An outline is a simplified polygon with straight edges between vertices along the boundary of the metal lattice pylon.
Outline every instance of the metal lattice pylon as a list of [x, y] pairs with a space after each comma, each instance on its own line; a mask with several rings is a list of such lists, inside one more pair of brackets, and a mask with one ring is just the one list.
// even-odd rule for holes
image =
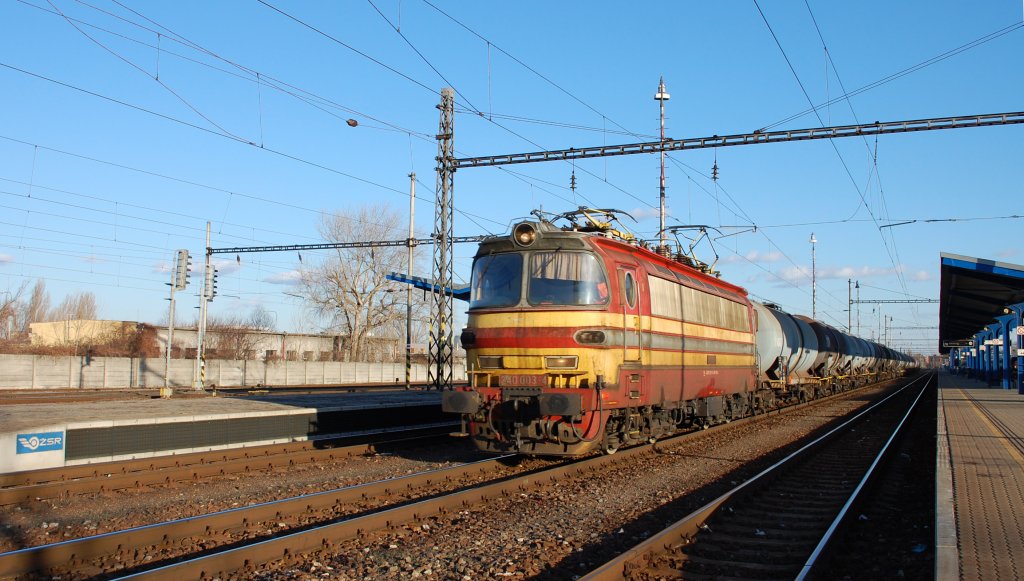
[[428, 382], [437, 390], [450, 388], [453, 382], [453, 298], [450, 293], [453, 276], [453, 198], [455, 163], [453, 139], [454, 103], [454, 90], [448, 87], [441, 90], [440, 119], [438, 136], [437, 177], [435, 207], [433, 258], [433, 275], [434, 301], [429, 340]]

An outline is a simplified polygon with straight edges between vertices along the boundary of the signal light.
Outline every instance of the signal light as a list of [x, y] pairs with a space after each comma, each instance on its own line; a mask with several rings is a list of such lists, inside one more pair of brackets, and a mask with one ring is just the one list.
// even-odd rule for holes
[[177, 250], [175, 266], [174, 286], [175, 290], [184, 290], [187, 286], [190, 274], [191, 260], [188, 250], [184, 249]]
[[217, 277], [218, 269], [210, 265], [206, 272], [206, 278], [204, 288], [204, 292], [207, 301], [212, 301], [217, 293]]

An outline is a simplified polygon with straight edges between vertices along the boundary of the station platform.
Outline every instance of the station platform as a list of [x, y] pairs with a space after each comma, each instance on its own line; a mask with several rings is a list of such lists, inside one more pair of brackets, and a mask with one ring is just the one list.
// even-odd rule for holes
[[109, 401], [78, 401], [16, 404], [0, 406], [0, 473], [247, 446], [298, 441], [341, 434], [355, 434], [402, 426], [450, 421], [441, 410], [439, 393], [435, 391], [389, 391], [276, 396], [271, 394], [240, 397], [185, 393], [169, 399], [128, 398]]
[[942, 581], [953, 580], [1024, 579], [1024, 397], [1015, 391], [986, 386], [983, 382], [940, 372], [937, 423], [936, 522], [936, 579]]

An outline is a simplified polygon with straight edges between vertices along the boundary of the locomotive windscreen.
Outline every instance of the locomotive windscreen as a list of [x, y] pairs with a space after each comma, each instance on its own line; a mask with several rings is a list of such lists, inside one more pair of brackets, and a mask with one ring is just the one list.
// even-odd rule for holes
[[586, 253], [551, 251], [553, 252], [533, 252], [530, 260], [528, 301], [534, 305], [594, 305], [605, 304], [608, 300], [608, 286], [606, 277], [596, 256]]
[[494, 254], [479, 257], [474, 264], [472, 278], [470, 308], [512, 307], [521, 303], [524, 262], [524, 254], [528, 265], [527, 298], [530, 305], [556, 305], [577, 306], [606, 304], [609, 299], [609, 289], [606, 276], [597, 257], [589, 253], [554, 251], [533, 251], [535, 252]]
[[517, 253], [489, 255], [480, 257], [474, 263], [471, 282], [472, 286], [470, 308], [515, 306], [520, 302], [522, 282], [522, 256]]

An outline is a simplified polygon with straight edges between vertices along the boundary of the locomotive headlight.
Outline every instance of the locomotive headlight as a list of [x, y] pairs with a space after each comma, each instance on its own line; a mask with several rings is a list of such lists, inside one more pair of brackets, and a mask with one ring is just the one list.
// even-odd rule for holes
[[532, 245], [535, 241], [537, 236], [537, 231], [533, 224], [526, 222], [514, 226], [512, 239], [519, 245], [524, 247]]
[[548, 368], [571, 369], [576, 369], [578, 365], [578, 356], [545, 356], [545, 367]]
[[478, 364], [481, 369], [498, 369], [502, 368], [502, 356], [478, 356]]

